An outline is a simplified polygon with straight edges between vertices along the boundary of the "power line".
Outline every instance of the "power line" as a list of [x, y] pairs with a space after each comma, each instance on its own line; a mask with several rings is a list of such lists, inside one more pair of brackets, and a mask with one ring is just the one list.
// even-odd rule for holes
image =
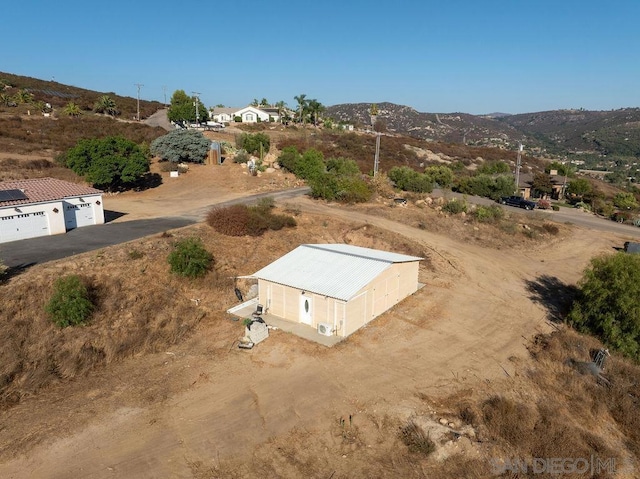
[[140, 121], [140, 89], [145, 85], [137, 83], [135, 84], [134, 84], [137, 88], [137, 115], [136, 120], [139, 121]]

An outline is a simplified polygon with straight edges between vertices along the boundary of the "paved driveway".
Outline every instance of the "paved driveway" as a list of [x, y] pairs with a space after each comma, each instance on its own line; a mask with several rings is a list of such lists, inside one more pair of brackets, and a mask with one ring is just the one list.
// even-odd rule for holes
[[19, 268], [63, 258], [77, 254], [129, 241], [168, 230], [185, 226], [194, 223], [192, 219], [180, 218], [158, 218], [92, 226], [75, 229], [65, 234], [41, 237], [0, 244], [0, 256], [6, 266]]
[[[0, 258], [7, 267], [18, 268], [63, 258], [113, 245], [122, 243], [169, 230], [186, 226], [202, 220], [213, 205], [207, 207], [185, 212], [181, 217], [171, 217], [126, 221], [86, 227], [75, 229], [65, 234], [41, 237], [0, 244]], [[278, 192], [262, 193], [219, 203], [214, 206], [226, 206], [232, 204], [254, 202], [261, 197], [273, 197], [276, 201], [306, 194], [310, 188], [297, 188]]]

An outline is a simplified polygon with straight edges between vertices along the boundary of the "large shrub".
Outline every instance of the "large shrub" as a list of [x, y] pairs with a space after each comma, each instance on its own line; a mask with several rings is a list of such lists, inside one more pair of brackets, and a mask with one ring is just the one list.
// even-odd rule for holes
[[515, 187], [514, 179], [510, 175], [506, 175], [494, 177], [486, 174], [482, 174], [471, 177], [461, 178], [453, 189], [464, 194], [486, 197], [496, 200], [503, 196], [507, 196], [513, 194]]
[[453, 171], [449, 167], [442, 165], [437, 165], [425, 168], [424, 174], [432, 181], [430, 182], [437, 185], [441, 188], [450, 188], [453, 182], [454, 178]]
[[49, 314], [54, 323], [60, 327], [64, 327], [82, 324], [88, 320], [94, 308], [87, 288], [82, 279], [76, 275], [71, 275], [57, 279], [54, 285], [54, 292], [51, 298], [45, 307], [45, 311]]
[[623, 253], [597, 257], [591, 260], [591, 264], [586, 270], [580, 284], [580, 292], [568, 317], [569, 322], [582, 331], [594, 334], [609, 346], [636, 360], [640, 360], [640, 288], [640, 255]]
[[133, 142], [121, 137], [108, 137], [99, 139], [82, 139], [72, 148], [68, 150], [64, 158], [65, 164], [77, 174], [84, 177], [87, 181], [100, 188], [113, 189], [133, 183], [143, 177], [149, 170], [149, 159], [144, 149]]
[[297, 166], [302, 157], [295, 146], [288, 146], [283, 149], [280, 155], [277, 160], [279, 165], [284, 169], [290, 172], [295, 174], [297, 170]]
[[397, 188], [406, 191], [420, 193], [430, 193], [433, 189], [433, 180], [429, 175], [420, 173], [406, 166], [394, 167], [388, 173], [388, 177], [393, 181]]
[[203, 163], [209, 151], [211, 142], [200, 132], [196, 130], [175, 130], [167, 134], [154, 140], [150, 146], [151, 153], [159, 158], [173, 162], [188, 162]]
[[238, 149], [243, 149], [250, 154], [259, 155], [261, 152], [265, 154], [269, 152], [270, 146], [270, 137], [264, 133], [257, 133], [253, 134], [247, 133], [243, 133], [236, 139], [236, 145]]
[[504, 209], [499, 206], [495, 205], [486, 206], [478, 205], [473, 212], [473, 214], [477, 221], [487, 223], [497, 222], [504, 217]]
[[199, 238], [192, 237], [177, 242], [168, 257], [171, 272], [180, 276], [194, 278], [204, 276], [213, 265], [214, 261], [213, 255], [206, 250], [202, 242]]
[[320, 151], [313, 149], [309, 149], [305, 151], [297, 165], [295, 175], [306, 180], [313, 180], [321, 176], [325, 172], [326, 168], [323, 155]]
[[297, 224], [293, 217], [286, 215], [273, 214], [273, 210], [275, 204], [272, 198], [263, 198], [257, 204], [252, 206], [242, 205], [232, 205], [227, 207], [215, 208], [210, 211], [207, 216], [207, 224], [220, 233], [229, 236], [259, 236], [268, 230], [279, 230], [285, 227], [295, 227]]

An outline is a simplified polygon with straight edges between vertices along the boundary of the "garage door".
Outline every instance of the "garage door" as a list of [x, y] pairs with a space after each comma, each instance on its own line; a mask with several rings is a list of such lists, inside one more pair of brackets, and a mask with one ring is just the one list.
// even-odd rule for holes
[[10, 216], [0, 217], [0, 241], [1, 243], [23, 239], [49, 235], [49, 228], [48, 219], [44, 211], [32, 213], [18, 214]]
[[71, 204], [65, 202], [64, 206], [65, 223], [67, 231], [76, 228], [95, 224], [94, 218], [93, 205], [92, 203]]

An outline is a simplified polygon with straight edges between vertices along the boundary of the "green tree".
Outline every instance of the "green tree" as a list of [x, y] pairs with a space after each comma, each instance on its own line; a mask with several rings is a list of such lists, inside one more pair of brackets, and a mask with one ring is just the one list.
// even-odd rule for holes
[[545, 167], [545, 172], [549, 174], [552, 170], [556, 170], [558, 175], [565, 176], [570, 176], [573, 172], [570, 165], [561, 163], [556, 161], [553, 161]]
[[509, 165], [502, 161], [490, 161], [482, 164], [477, 170], [479, 174], [486, 174], [490, 175], [495, 174], [503, 174], [511, 172]]
[[636, 199], [633, 193], [627, 192], [620, 192], [615, 195], [613, 199], [613, 203], [617, 208], [626, 210], [633, 209], [637, 208], [638, 206]]
[[566, 194], [571, 197], [575, 197], [580, 200], [586, 195], [590, 194], [592, 191], [592, 185], [590, 181], [584, 178], [579, 178], [569, 182], [566, 189]]
[[326, 168], [325, 166], [323, 154], [317, 150], [312, 148], [305, 151], [297, 165], [297, 169], [294, 173], [299, 177], [306, 180], [312, 180], [318, 177], [324, 173]]
[[307, 108], [307, 105], [306, 94], [299, 94], [301, 95], [294, 96], [294, 98], [298, 104], [298, 122], [304, 124], [305, 120], [305, 116]]
[[121, 137], [108, 137], [101, 139], [82, 139], [65, 154], [65, 165], [99, 188], [112, 189], [120, 188], [131, 184], [143, 177], [149, 170], [149, 158], [139, 146], [133, 142]]
[[379, 113], [378, 105], [376, 103], [372, 103], [374, 104], [371, 104], [369, 112], [370, 116], [377, 116]]
[[[184, 123], [191, 123], [196, 122], [196, 98], [187, 95], [184, 90], [177, 90], [173, 93], [167, 115], [169, 120], [173, 122]], [[206, 122], [208, 119], [208, 113], [203, 103], [198, 98], [198, 122]]]
[[119, 114], [115, 101], [111, 97], [107, 95], [102, 95], [96, 102], [94, 106], [94, 111], [97, 113], [102, 113], [107, 114], [113, 117]]
[[80, 116], [81, 112], [80, 108], [75, 102], [71, 101], [64, 106], [63, 112], [64, 114], [72, 117], [76, 117]]
[[544, 173], [535, 173], [532, 183], [532, 188], [537, 191], [539, 195], [549, 195], [553, 190], [553, 185], [551, 179], [549, 175]]
[[254, 98], [252, 102], [251, 101], [250, 106], [257, 107], [259, 106], [259, 102], [257, 98]]
[[168, 257], [171, 272], [180, 276], [191, 278], [197, 278], [205, 275], [210, 270], [214, 263], [214, 259], [212, 254], [206, 250], [202, 241], [198, 238], [191, 237], [177, 242]]
[[270, 105], [270, 104], [266, 98], [262, 98], [259, 104], [260, 107], [269, 107]]
[[50, 316], [54, 323], [60, 327], [72, 326], [81, 324], [88, 320], [94, 308], [87, 287], [79, 276], [75, 275], [62, 277], [57, 279], [54, 285], [54, 293], [45, 307], [45, 311]]
[[609, 346], [636, 360], [640, 360], [640, 295], [640, 255], [623, 253], [593, 258], [580, 283], [580, 291], [567, 320], [581, 331], [594, 334]]
[[186, 162], [203, 163], [208, 153], [211, 143], [202, 133], [196, 130], [175, 130], [152, 141], [150, 148], [151, 154], [160, 158], [166, 160], [176, 163], [181, 162]]

